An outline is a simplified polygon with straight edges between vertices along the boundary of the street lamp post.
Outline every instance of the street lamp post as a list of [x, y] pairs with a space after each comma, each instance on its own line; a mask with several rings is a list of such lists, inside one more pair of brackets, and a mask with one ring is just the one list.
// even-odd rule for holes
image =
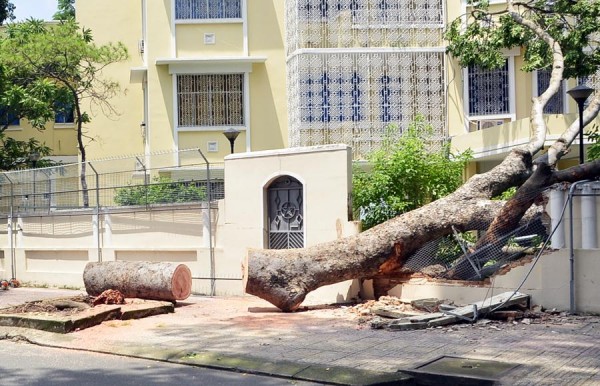
[[579, 163], [582, 164], [584, 163], [584, 152], [583, 131], [584, 127], [583, 118], [584, 105], [586, 100], [595, 90], [583, 84], [570, 89], [566, 92], [574, 99], [578, 106], [579, 112]]
[[229, 128], [223, 132], [224, 136], [229, 140], [231, 149], [231, 154], [235, 153], [234, 152], [234, 144], [236, 139], [240, 132], [237, 130], [233, 128]]

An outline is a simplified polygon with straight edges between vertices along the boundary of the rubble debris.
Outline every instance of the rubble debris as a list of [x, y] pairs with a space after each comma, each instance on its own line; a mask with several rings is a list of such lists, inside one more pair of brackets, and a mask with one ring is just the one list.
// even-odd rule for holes
[[398, 310], [394, 307], [386, 306], [382, 307], [380, 306], [376, 306], [370, 309], [370, 313], [381, 316], [391, 318], [400, 318], [416, 316], [420, 314], [413, 311], [402, 311]]
[[[438, 299], [424, 299], [419, 302], [411, 302], [412, 306], [428, 307], [434, 304], [439, 311], [397, 318], [390, 320], [383, 319], [380, 315], [371, 321], [371, 327], [375, 329], [384, 328], [392, 330], [410, 330], [444, 326], [455, 323], [467, 321], [472, 323], [477, 321], [481, 315], [486, 315], [489, 319], [493, 318], [492, 314], [497, 312], [497, 316], [506, 316], [507, 321], [510, 316], [514, 322], [518, 315], [520, 319], [528, 314], [521, 311], [507, 311], [505, 309], [518, 305], [524, 304], [529, 305], [530, 295], [517, 292], [507, 292], [488, 299], [465, 306], [456, 308], [449, 310], [448, 307], [439, 307], [442, 303], [437, 303]], [[505, 310], [504, 314], [500, 313], [497, 309]], [[387, 315], [394, 314], [388, 310]]]
[[524, 311], [508, 310], [501, 310], [497, 311], [493, 311], [486, 316], [490, 319], [495, 320], [502, 320], [510, 322], [517, 320], [523, 319], [524, 315]]
[[424, 299], [412, 300], [411, 304], [414, 308], [428, 312], [436, 312], [439, 310], [439, 306], [444, 302], [436, 298], [428, 298]]

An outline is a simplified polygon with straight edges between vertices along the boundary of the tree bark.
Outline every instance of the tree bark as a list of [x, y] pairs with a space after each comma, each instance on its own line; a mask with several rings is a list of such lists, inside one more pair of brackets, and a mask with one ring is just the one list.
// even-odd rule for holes
[[448, 196], [416, 210], [406, 213], [357, 235], [302, 249], [276, 250], [266, 250], [252, 249], [248, 251], [244, 265], [244, 287], [246, 292], [263, 298], [284, 311], [292, 311], [298, 308], [308, 293], [322, 286], [356, 278], [373, 276], [377, 274], [393, 272], [402, 266], [405, 260], [422, 245], [427, 242], [451, 233], [453, 227], [459, 231], [476, 230], [485, 230], [502, 206], [503, 202], [482, 199], [457, 201]]
[[[276, 250], [252, 249], [248, 251], [243, 267], [244, 287], [246, 292], [263, 298], [284, 311], [292, 311], [298, 308], [308, 293], [322, 286], [356, 278], [367, 277], [394, 272], [402, 268], [404, 261], [425, 243], [452, 233], [452, 227], [460, 232], [475, 230], [488, 230], [487, 243], [493, 242], [508, 229], [536, 218], [543, 212], [543, 206], [533, 205], [542, 190], [558, 182], [569, 182], [600, 176], [600, 160], [555, 173], [546, 165], [538, 168], [534, 178], [527, 180], [530, 175], [531, 159], [517, 149], [492, 171], [474, 177], [453, 194], [412, 211], [399, 216], [357, 235], [302, 249]], [[509, 203], [479, 197], [497, 194], [521, 179], [528, 181]], [[489, 227], [494, 221], [498, 226]]]
[[120, 291], [127, 298], [140, 298], [144, 299], [174, 301], [186, 299], [191, 293], [191, 273], [187, 265], [162, 262], [139, 262], [112, 261], [108, 262], [90, 262], [86, 266], [82, 275], [87, 293], [92, 296], [97, 296], [106, 290], [111, 289]]
[[[485, 224], [489, 225], [486, 235], [476, 246], [489, 245], [497, 242], [536, 208], [534, 204], [544, 189], [557, 182], [571, 182], [600, 176], [600, 164], [596, 162], [560, 172], [553, 171], [558, 161], [568, 150], [578, 132], [578, 121], [574, 122], [536, 163], [532, 162], [533, 158], [546, 144], [547, 127], [543, 115], [544, 106], [559, 89], [563, 76], [564, 62], [563, 48], [544, 27], [523, 16], [517, 8], [524, 4], [508, 0], [506, 14], [515, 22], [536, 35], [548, 45], [552, 58], [551, 77], [548, 88], [538, 97], [533, 98], [530, 120], [531, 135], [528, 143], [512, 151], [497, 167], [486, 173], [474, 176], [453, 194], [418, 209], [399, 216], [356, 236], [298, 250], [249, 250], [244, 263], [244, 285], [248, 293], [256, 295], [268, 301], [285, 311], [291, 311], [297, 308], [309, 292], [321, 286], [355, 278], [396, 271], [417, 248], [427, 242], [451, 233], [453, 227], [461, 232], [478, 229]], [[597, 116], [600, 110], [600, 93], [592, 99], [584, 114], [584, 124], [589, 122]], [[488, 201], [511, 187], [522, 187], [501, 211], [501, 203]]]

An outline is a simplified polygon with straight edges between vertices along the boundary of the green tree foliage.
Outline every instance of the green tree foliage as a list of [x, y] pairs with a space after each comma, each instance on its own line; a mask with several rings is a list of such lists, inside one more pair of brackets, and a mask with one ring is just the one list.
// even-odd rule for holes
[[[16, 109], [36, 127], [41, 128], [53, 116], [56, 102], [73, 106], [78, 146], [81, 161], [86, 162], [85, 140], [91, 139], [84, 135], [84, 124], [89, 123], [91, 115], [84, 108], [96, 108], [106, 114], [116, 114], [109, 101], [120, 91], [118, 83], [103, 77], [103, 71], [108, 65], [127, 59], [128, 55], [127, 50], [122, 43], [95, 45], [90, 29], [81, 29], [74, 19], [70, 18], [48, 26], [44, 21], [31, 19], [24, 22], [8, 25], [0, 44], [0, 69], [6, 74], [4, 79], [11, 79], [5, 91], [7, 102]], [[85, 163], [81, 171], [81, 179], [83, 194], [83, 205], [88, 207], [87, 184], [85, 177]], [[31, 107], [27, 112], [22, 107]]]
[[115, 196], [115, 203], [122, 206], [137, 205], [145, 205], [165, 203], [175, 203], [200, 201], [206, 198], [205, 188], [194, 185], [193, 182], [175, 181], [165, 177], [156, 177], [151, 184], [129, 186], [117, 189]]
[[66, 20], [75, 18], [75, 5], [74, 7], [75, 0], [58, 0], [57, 12], [53, 16], [53, 20]]
[[586, 133], [591, 144], [587, 149], [586, 158], [589, 161], [600, 159], [600, 134], [598, 131], [597, 127], [594, 127], [592, 131]]
[[458, 59], [462, 67], [473, 64], [488, 68], [498, 68], [504, 63], [504, 57], [501, 50], [505, 48], [523, 47], [524, 71], [546, 68], [551, 65], [553, 57], [552, 48], [534, 30], [538, 28], [548, 33], [561, 46], [564, 56], [564, 69], [563, 78], [570, 78], [594, 73], [600, 64], [600, 46], [597, 41], [597, 33], [600, 29], [600, 2], [596, 0], [530, 0], [516, 2], [512, 0], [507, 0], [505, 4], [490, 5], [488, 0], [467, 0], [472, 9], [467, 18], [466, 28], [461, 17], [451, 23], [446, 33], [446, 38], [449, 42], [447, 50]]
[[[25, 169], [33, 167], [46, 167], [55, 165], [58, 163], [42, 158], [52, 154], [51, 148], [41, 143], [34, 138], [31, 138], [27, 141], [20, 141], [7, 136], [3, 131], [0, 131], [0, 170], [5, 171], [19, 169]], [[35, 153], [41, 158], [34, 163], [30, 158]]]
[[368, 155], [368, 165], [355, 167], [353, 175], [353, 208], [359, 215], [365, 229], [372, 227], [402, 213], [412, 210], [451, 193], [462, 184], [464, 168], [471, 157], [470, 153], [452, 154], [448, 143], [441, 144], [432, 137], [432, 128], [420, 115], [402, 134], [399, 139], [394, 140], [396, 128], [389, 128], [383, 147]]
[[4, 25], [6, 21], [11, 21], [15, 20], [15, 14], [14, 16], [15, 6], [11, 1], [7, 0], [0, 0], [0, 25]]

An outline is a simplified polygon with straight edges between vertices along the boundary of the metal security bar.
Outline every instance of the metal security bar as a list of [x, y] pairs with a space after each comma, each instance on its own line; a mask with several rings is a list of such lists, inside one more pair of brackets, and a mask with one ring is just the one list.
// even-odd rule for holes
[[175, 14], [177, 20], [192, 20], [215, 19], [236, 19], [241, 18], [241, 0], [175, 0]]

